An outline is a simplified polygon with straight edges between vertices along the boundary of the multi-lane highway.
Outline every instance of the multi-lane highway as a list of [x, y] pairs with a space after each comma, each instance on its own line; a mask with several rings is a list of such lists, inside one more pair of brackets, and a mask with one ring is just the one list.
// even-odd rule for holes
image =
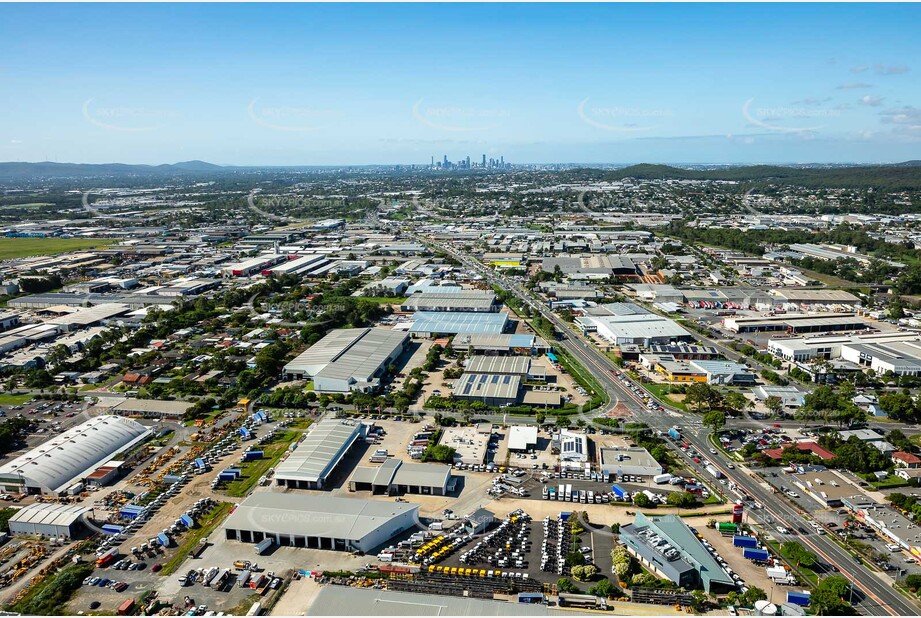
[[[770, 530], [772, 535], [783, 541], [795, 538], [814, 552], [826, 563], [835, 567], [850, 580], [855, 590], [852, 601], [861, 612], [872, 615], [918, 615], [921, 609], [893, 588], [887, 579], [864, 566], [830, 537], [812, 533], [786, 537], [775, 531], [778, 524], [792, 531], [813, 529], [803, 514], [783, 497], [775, 494], [769, 485], [745, 468], [731, 467], [719, 450], [717, 454], [708, 456], [711, 463], [764, 508], [750, 511], [750, 516]], [[709, 432], [701, 426], [698, 419], [666, 406], [664, 411], [648, 409], [632, 391], [612, 375], [614, 364], [589, 342], [570, 330], [569, 326], [520, 285], [517, 281], [486, 268], [483, 264], [445, 244], [436, 244], [438, 248], [446, 252], [466, 266], [482, 274], [488, 282], [510, 291], [556, 326], [563, 336], [555, 344], [563, 348], [579, 361], [600, 383], [610, 398], [609, 410], [618, 403], [624, 404], [636, 419], [657, 430], [664, 431], [673, 426], [678, 427], [685, 439], [701, 453], [707, 453], [712, 446], [708, 441]], [[602, 414], [608, 410], [596, 411], [595, 415]]]

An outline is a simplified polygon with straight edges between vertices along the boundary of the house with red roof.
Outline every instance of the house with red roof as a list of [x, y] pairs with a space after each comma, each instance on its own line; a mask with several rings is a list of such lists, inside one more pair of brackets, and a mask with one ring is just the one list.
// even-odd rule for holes
[[801, 452], [808, 452], [817, 456], [826, 461], [833, 459], [835, 455], [815, 442], [811, 441], [805, 441], [788, 445], [784, 447], [774, 449], [770, 449], [763, 451], [765, 455], [773, 459], [781, 459], [784, 453], [789, 449]]

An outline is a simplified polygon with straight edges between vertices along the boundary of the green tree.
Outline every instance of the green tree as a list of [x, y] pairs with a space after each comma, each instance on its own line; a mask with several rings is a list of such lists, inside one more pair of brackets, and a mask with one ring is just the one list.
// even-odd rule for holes
[[566, 593], [570, 593], [577, 592], [578, 590], [577, 586], [573, 583], [571, 579], [564, 577], [557, 579], [557, 588], [558, 592]]
[[652, 501], [645, 493], [639, 492], [633, 498], [633, 504], [639, 508], [653, 508], [654, 504]]
[[725, 395], [724, 400], [728, 408], [734, 411], [740, 412], [746, 409], [751, 403], [743, 394], [737, 391], [730, 391]]
[[697, 502], [695, 495], [690, 492], [684, 491], [682, 492], [673, 492], [669, 494], [666, 500], [669, 505], [680, 508], [691, 508], [695, 506]]
[[714, 432], [718, 432], [726, 425], [726, 416], [724, 412], [716, 410], [705, 413], [702, 420], [703, 425], [711, 428]]
[[849, 603], [844, 599], [849, 595], [850, 587], [848, 580], [841, 576], [831, 576], [822, 579], [811, 593], [809, 609], [816, 615], [841, 615], [851, 613]]
[[693, 590], [691, 593], [691, 609], [697, 614], [702, 614], [706, 612], [709, 606], [709, 596], [702, 590]]
[[790, 541], [783, 544], [781, 548], [782, 552], [786, 557], [794, 562], [797, 566], [810, 567], [814, 565], [817, 559], [815, 555], [798, 542], [794, 541]]
[[588, 589], [589, 594], [600, 597], [609, 599], [619, 597], [622, 593], [619, 587], [613, 582], [606, 578], [604, 578]]
[[774, 416], [778, 415], [782, 410], [784, 406], [783, 401], [781, 398], [772, 395], [768, 397], [765, 401], [765, 406], [770, 413]]

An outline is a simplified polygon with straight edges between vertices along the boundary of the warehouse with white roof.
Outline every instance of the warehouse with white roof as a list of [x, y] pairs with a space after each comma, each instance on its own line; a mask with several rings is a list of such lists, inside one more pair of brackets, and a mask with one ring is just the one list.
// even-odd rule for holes
[[335, 329], [286, 365], [283, 370], [285, 379], [313, 379], [315, 392], [345, 393], [354, 391], [363, 392], [372, 392], [380, 386], [380, 379], [385, 373], [389, 365], [396, 361], [406, 348], [410, 338], [404, 332], [371, 328]]
[[47, 503], [29, 505], [17, 511], [8, 521], [11, 534], [32, 536], [59, 537], [73, 539], [83, 525], [86, 517], [93, 513], [93, 509], [87, 506]]
[[415, 526], [418, 519], [418, 505], [401, 502], [268, 492], [256, 492], [242, 502], [227, 519], [224, 526], [226, 539], [256, 544], [267, 538], [273, 539], [277, 545], [283, 546], [342, 551], [359, 551], [367, 553], [385, 544], [397, 535]]
[[410, 494], [433, 495], [447, 495], [449, 488], [453, 486], [450, 466], [445, 465], [422, 463], [406, 463], [396, 458], [389, 458], [379, 466], [358, 467], [349, 482], [349, 491], [369, 491], [375, 494], [397, 495]]
[[583, 316], [576, 318], [576, 323], [582, 328], [583, 334], [594, 332], [603, 339], [617, 345], [635, 344], [647, 347], [656, 344], [666, 344], [681, 341], [692, 341], [693, 337], [690, 333], [675, 322], [667, 318], [655, 314], [645, 313], [640, 314]]
[[152, 434], [148, 428], [133, 420], [111, 415], [94, 417], [86, 422], [70, 429], [0, 467], [0, 488], [7, 492], [16, 493], [23, 492], [31, 494], [61, 495], [72, 485], [90, 474], [118, 453], [129, 449], [147, 439]]
[[355, 444], [365, 437], [365, 424], [331, 418], [327, 418], [313, 425], [310, 431], [296, 449], [283, 461], [278, 464], [274, 475], [277, 485], [300, 489], [326, 489], [329, 478]]

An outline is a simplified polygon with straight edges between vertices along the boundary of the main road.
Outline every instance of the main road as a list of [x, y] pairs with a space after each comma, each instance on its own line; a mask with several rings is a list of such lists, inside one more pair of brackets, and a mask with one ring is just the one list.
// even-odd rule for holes
[[[648, 409], [629, 387], [614, 377], [615, 365], [592, 344], [571, 330], [567, 324], [514, 280], [500, 273], [495, 273], [476, 260], [459, 252], [449, 245], [419, 238], [452, 256], [467, 267], [481, 274], [489, 283], [511, 292], [550, 322], [561, 332], [561, 338], [556, 343], [579, 361], [597, 380], [605, 390], [610, 400], [609, 410], [618, 402], [626, 406], [637, 420], [656, 430], [665, 431], [671, 427], [677, 427], [685, 439], [701, 453], [707, 453], [712, 446], [708, 440], [709, 432], [701, 426], [698, 419], [666, 406], [664, 412]], [[785, 535], [771, 531], [780, 541], [795, 539], [809, 548], [825, 562], [836, 567], [858, 592], [853, 600], [856, 608], [869, 615], [918, 615], [921, 609], [893, 588], [887, 580], [871, 571], [829, 536], [815, 534]], [[814, 530], [805, 515], [782, 497], [774, 493], [768, 484], [749, 471], [733, 466], [718, 449], [716, 455], [710, 454], [708, 460], [727, 478], [764, 507], [750, 511], [750, 515], [769, 530], [781, 524], [791, 530]], [[683, 458], [685, 453], [668, 442]]]

